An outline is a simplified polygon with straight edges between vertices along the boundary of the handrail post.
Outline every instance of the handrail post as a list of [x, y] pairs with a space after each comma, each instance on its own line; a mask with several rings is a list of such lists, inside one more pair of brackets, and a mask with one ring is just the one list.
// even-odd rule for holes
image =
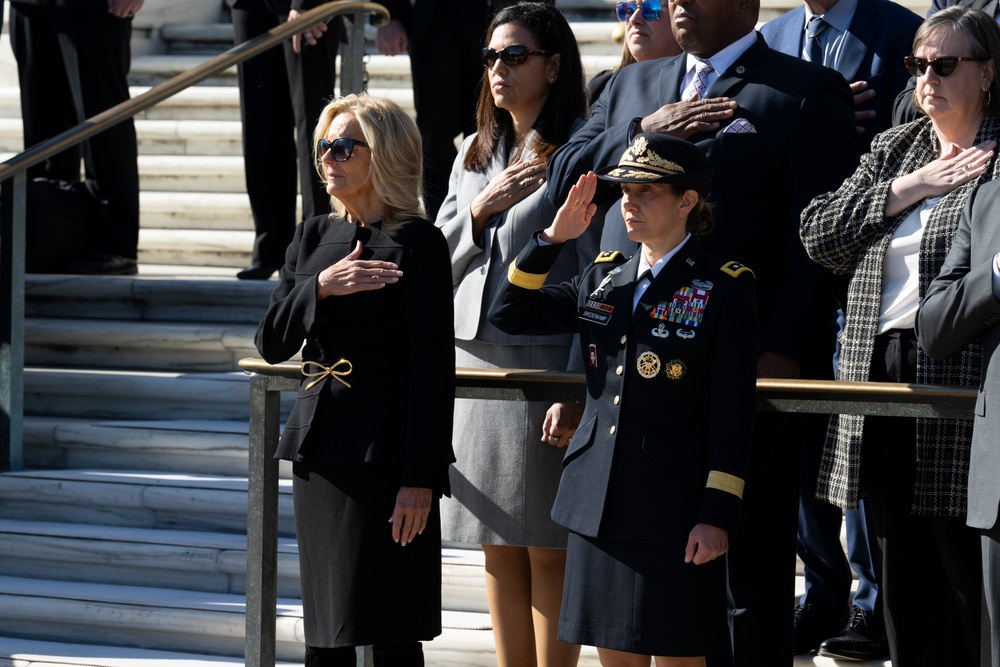
[[365, 45], [365, 38], [364, 31], [366, 19], [366, 13], [356, 12], [348, 17], [349, 30], [347, 44], [347, 48], [341, 51], [340, 91], [341, 95], [364, 92], [366, 85], [364, 69]]
[[280, 392], [269, 388], [275, 378], [253, 373], [250, 382], [250, 412], [248, 488], [245, 663], [246, 667], [274, 667], [276, 650], [277, 548], [278, 518], [278, 486], [279, 468], [274, 456], [277, 449], [280, 423]]
[[23, 416], [24, 342], [25, 226], [26, 172], [22, 170], [3, 183], [0, 192], [0, 291], [2, 302], [0, 309], [0, 471], [23, 469]]

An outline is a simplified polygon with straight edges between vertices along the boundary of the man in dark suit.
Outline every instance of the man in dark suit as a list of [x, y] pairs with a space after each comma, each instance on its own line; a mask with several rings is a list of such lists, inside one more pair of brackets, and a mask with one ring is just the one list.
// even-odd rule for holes
[[[848, 558], [844, 554], [840, 539], [842, 510], [815, 497], [815, 487], [829, 418], [824, 415], [803, 416], [802, 461], [797, 550], [804, 567], [806, 589], [796, 610], [794, 631], [795, 653], [818, 650], [821, 655], [869, 661], [888, 656], [880, 598], [881, 554], [864, 500], [859, 508], [842, 512], [846, 525]], [[901, 61], [912, 52], [913, 37], [922, 19], [916, 14], [890, 0], [807, 0], [800, 6], [765, 24], [760, 31], [773, 49], [835, 69], [849, 81], [854, 95], [856, 132], [859, 155], [867, 152], [875, 135], [891, 126], [893, 103], [910, 78]], [[832, 379], [832, 364], [824, 363], [812, 376]], [[858, 575], [858, 586], [851, 605], [851, 566]], [[845, 611], [851, 609], [845, 625]]]
[[1000, 523], [997, 518], [1000, 507], [1000, 445], [1000, 411], [986, 404], [1000, 400], [1000, 258], [1000, 228], [994, 223], [1000, 216], [1000, 181], [990, 181], [981, 186], [969, 197], [950, 251], [938, 277], [931, 283], [918, 311], [915, 328], [920, 346], [932, 357], [946, 358], [956, 354], [969, 343], [979, 338], [983, 345], [981, 383], [975, 410], [969, 472], [967, 525], [980, 529], [983, 572], [983, 587], [990, 624], [983, 628], [984, 636], [989, 638], [991, 667], [1000, 667], [1000, 599], [996, 593], [1000, 588]]
[[[824, 344], [834, 297], [832, 277], [808, 259], [798, 238], [799, 213], [814, 195], [836, 189], [856, 165], [853, 106], [849, 86], [839, 73], [771, 50], [754, 29], [759, 13], [759, 0], [677, 0], [669, 4], [674, 33], [686, 55], [633, 64], [616, 73], [595, 105], [590, 120], [550, 160], [547, 175], [551, 200], [558, 205], [581, 172], [617, 161], [634, 133], [654, 131], [687, 138], [705, 151], [716, 170], [710, 201], [716, 209], [716, 229], [701, 242], [712, 255], [734, 259], [755, 268], [762, 334], [759, 377], [798, 377], [802, 363], [830, 353]], [[790, 665], [792, 661], [792, 610], [798, 482], [799, 422], [788, 415], [758, 414], [740, 525], [730, 551], [730, 581], [735, 604], [734, 641], [736, 664], [750, 667]], [[622, 238], [624, 226], [618, 206], [610, 206], [605, 214], [603, 248], [634, 252], [635, 244]], [[605, 190], [604, 200], [616, 199], [614, 190]]]
[[[297, 221], [296, 196], [301, 188], [303, 220], [329, 211], [329, 197], [316, 171], [312, 151], [312, 135], [321, 111], [335, 93], [335, 62], [338, 48], [340, 19], [335, 19], [329, 27], [321, 25], [294, 39], [245, 61], [238, 66], [246, 185], [256, 232], [251, 265], [237, 274], [238, 279], [268, 279], [284, 262], [285, 251], [292, 238]], [[235, 44], [241, 44], [321, 4], [322, 0], [226, 0], [232, 8]]]
[[[25, 148], [53, 137], [95, 115], [129, 99], [128, 76], [131, 60], [130, 41], [133, 16], [144, 0], [12, 0], [9, 19], [10, 39], [18, 67]], [[139, 227], [139, 179], [137, 163], [137, 140], [133, 120], [128, 119], [74, 148], [69, 149], [28, 171], [28, 178], [40, 177], [71, 182], [79, 181], [82, 156], [88, 182], [101, 200], [106, 200], [106, 214], [100, 217], [87, 254], [69, 264], [65, 272], [92, 274], [137, 274], [137, 251]]]
[[409, 50], [416, 119], [424, 144], [424, 199], [427, 213], [432, 221], [447, 194], [449, 174], [457, 154], [455, 139], [459, 134], [467, 135], [476, 131], [475, 115], [477, 91], [483, 75], [480, 53], [484, 45], [484, 32], [495, 3], [490, 0], [388, 0], [384, 3], [392, 18], [389, 24], [378, 29], [376, 40], [380, 54], [397, 55]]

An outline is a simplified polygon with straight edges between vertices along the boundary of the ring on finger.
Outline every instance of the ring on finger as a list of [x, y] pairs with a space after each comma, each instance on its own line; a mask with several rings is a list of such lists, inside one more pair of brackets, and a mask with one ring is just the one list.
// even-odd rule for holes
[[963, 165], [961, 168], [962, 172], [964, 173], [968, 173], [970, 170], [970, 166], [968, 165]]
[[554, 435], [550, 435], [549, 438], [552, 441], [558, 441], [562, 438], [560, 436]]
[[519, 184], [522, 189], [526, 187], [530, 183], [530, 179], [526, 178], [520, 181]]

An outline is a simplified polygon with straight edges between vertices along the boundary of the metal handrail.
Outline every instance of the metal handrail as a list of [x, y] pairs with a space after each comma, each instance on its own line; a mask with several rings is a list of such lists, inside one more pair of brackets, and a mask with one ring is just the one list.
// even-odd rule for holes
[[[273, 667], [276, 635], [276, 593], [278, 522], [278, 461], [273, 458], [278, 446], [280, 419], [280, 391], [297, 391], [302, 377], [300, 363], [289, 362], [273, 365], [256, 358], [244, 358], [238, 365], [251, 376], [249, 451], [247, 556], [247, 667]], [[757, 407], [759, 411], [939, 418], [969, 418], [973, 417], [977, 388], [886, 383], [807, 380], [757, 379]], [[563, 401], [582, 400], [586, 394], [585, 379], [581, 373], [516, 369], [481, 369], [457, 368], [456, 373], [456, 397], [502, 400]]]
[[348, 49], [341, 52], [341, 92], [361, 92], [364, 83], [361, 75], [365, 18], [370, 15], [375, 25], [384, 25], [390, 19], [386, 8], [374, 2], [354, 2], [335, 0], [310, 10], [297, 17], [200, 64], [37, 145], [0, 164], [0, 182], [4, 185], [3, 209], [0, 213], [0, 367], [0, 470], [17, 470], [23, 467], [22, 442], [23, 438], [24, 294], [25, 203], [26, 173], [28, 169], [150, 108], [171, 96], [285, 41], [301, 31], [339, 15], [353, 15], [353, 25]]

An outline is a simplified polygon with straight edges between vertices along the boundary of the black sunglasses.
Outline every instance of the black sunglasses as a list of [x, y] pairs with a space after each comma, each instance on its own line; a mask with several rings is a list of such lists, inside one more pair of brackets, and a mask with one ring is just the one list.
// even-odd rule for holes
[[324, 138], [320, 139], [318, 143], [318, 158], [321, 160], [324, 155], [329, 151], [336, 162], [345, 162], [351, 158], [355, 146], [369, 147], [366, 142], [347, 137], [339, 137], [331, 141]]
[[514, 66], [519, 65], [525, 62], [529, 56], [541, 55], [546, 56], [555, 54], [555, 52], [549, 51], [529, 50], [529, 48], [523, 45], [510, 45], [498, 51], [489, 47], [484, 48], [481, 53], [482, 65], [487, 68], [493, 67], [498, 58], [505, 64], [509, 66]]
[[616, 12], [619, 20], [623, 22], [628, 22], [630, 18], [635, 12], [638, 6], [641, 10], [642, 15], [645, 20], [650, 21], [659, 20], [662, 10], [662, 3], [658, 0], [646, 0], [639, 3], [630, 1], [626, 2], [618, 2], [616, 6]]
[[927, 60], [923, 58], [914, 56], [908, 56], [904, 58], [904, 64], [907, 70], [912, 76], [917, 77], [923, 76], [926, 72], [928, 67], [931, 67], [938, 76], [947, 77], [953, 73], [961, 61], [967, 61], [983, 63], [987, 60], [982, 58], [942, 56], [932, 60]]

